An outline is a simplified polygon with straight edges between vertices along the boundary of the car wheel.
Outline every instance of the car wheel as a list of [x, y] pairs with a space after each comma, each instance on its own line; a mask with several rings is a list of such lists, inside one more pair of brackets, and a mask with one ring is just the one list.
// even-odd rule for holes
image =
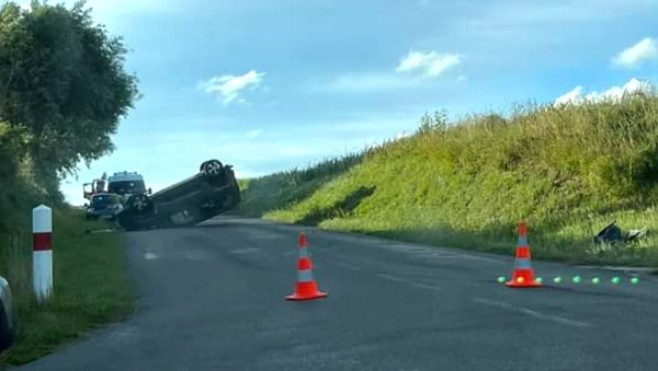
[[202, 165], [202, 173], [206, 176], [215, 178], [219, 176], [223, 173], [223, 166], [221, 162], [215, 159], [204, 162]]
[[131, 207], [137, 211], [139, 213], [144, 213], [149, 211], [152, 207], [152, 202], [147, 195], [141, 194], [137, 194], [139, 195], [134, 195], [131, 200]]

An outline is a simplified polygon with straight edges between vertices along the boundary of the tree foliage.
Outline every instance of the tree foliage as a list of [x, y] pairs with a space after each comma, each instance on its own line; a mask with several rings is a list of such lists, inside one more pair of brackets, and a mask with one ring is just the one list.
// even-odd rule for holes
[[[12, 220], [11, 210], [17, 206], [18, 202], [18, 195], [25, 196], [26, 190], [21, 186], [20, 169], [20, 160], [25, 152], [25, 129], [18, 127], [13, 127], [4, 122], [0, 121], [0, 232], [8, 226], [8, 222]], [[15, 191], [20, 190], [20, 192]]]
[[110, 136], [116, 133], [120, 119], [126, 115], [138, 97], [137, 78], [124, 70], [124, 57], [127, 52], [120, 37], [110, 37], [104, 26], [95, 24], [83, 0], [68, 9], [63, 5], [52, 5], [33, 0], [30, 9], [23, 9], [14, 2], [5, 3], [0, 9], [0, 120], [15, 128], [24, 126], [27, 136], [27, 153], [32, 159], [40, 181], [57, 184], [60, 176], [74, 172], [81, 160], [88, 163], [113, 151], [114, 147]]

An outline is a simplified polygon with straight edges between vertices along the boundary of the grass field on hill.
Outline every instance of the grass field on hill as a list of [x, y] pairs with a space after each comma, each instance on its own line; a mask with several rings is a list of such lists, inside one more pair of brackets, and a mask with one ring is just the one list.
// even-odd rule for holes
[[[132, 285], [127, 274], [122, 235], [116, 233], [100, 234], [86, 234], [85, 230], [107, 228], [103, 222], [86, 221], [81, 211], [58, 208], [54, 211], [53, 229], [54, 293], [51, 301], [39, 306], [34, 299], [31, 283], [32, 275], [32, 236], [29, 228], [14, 228], [11, 233], [0, 233], [0, 272], [11, 284], [18, 330], [14, 346], [0, 356], [0, 365], [20, 365], [40, 358], [92, 330], [109, 322], [122, 320], [132, 312], [135, 299]], [[30, 215], [29, 208], [25, 214]]]
[[[658, 267], [658, 155], [658, 98], [654, 93], [626, 95], [623, 100], [573, 105], [532, 105], [516, 109], [506, 117], [496, 114], [473, 115], [449, 124], [443, 114], [425, 115], [415, 135], [303, 170], [297, 170], [241, 181], [244, 199], [239, 211], [244, 215], [317, 226], [328, 229], [359, 232], [404, 240], [512, 255], [516, 244], [516, 227], [519, 220], [527, 220], [533, 258], [560, 261], [576, 264], [616, 264]], [[601, 247], [592, 243], [594, 235], [615, 219], [624, 232], [648, 227], [648, 235], [642, 242]]]

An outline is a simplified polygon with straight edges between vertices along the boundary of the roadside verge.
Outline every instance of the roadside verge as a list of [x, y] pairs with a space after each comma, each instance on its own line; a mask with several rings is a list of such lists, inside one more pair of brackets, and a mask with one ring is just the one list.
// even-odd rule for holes
[[14, 345], [0, 356], [0, 366], [21, 365], [38, 359], [83, 336], [88, 332], [109, 323], [124, 320], [133, 312], [136, 296], [127, 272], [123, 235], [116, 232], [92, 234], [84, 233], [89, 230], [106, 228], [105, 222], [86, 221], [81, 211], [73, 209], [53, 209], [53, 267], [54, 293], [48, 303], [39, 306], [34, 299], [31, 283], [32, 273], [32, 236], [29, 228], [14, 230], [7, 234], [0, 234], [0, 272], [10, 283], [14, 299], [17, 331]]

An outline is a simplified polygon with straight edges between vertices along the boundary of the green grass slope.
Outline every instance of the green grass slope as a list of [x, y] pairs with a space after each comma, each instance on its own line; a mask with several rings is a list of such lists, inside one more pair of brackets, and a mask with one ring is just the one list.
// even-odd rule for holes
[[[20, 365], [36, 360], [81, 337], [87, 332], [103, 326], [110, 322], [121, 321], [133, 312], [136, 298], [132, 283], [128, 276], [123, 237], [118, 233], [84, 233], [88, 230], [107, 229], [107, 224], [101, 221], [86, 221], [81, 210], [60, 207], [53, 210], [53, 295], [49, 301], [41, 305], [36, 302], [32, 286], [32, 237], [30, 229], [17, 227], [8, 232], [0, 231], [0, 272], [10, 283], [13, 295], [17, 329], [14, 345], [0, 356], [0, 365]], [[24, 209], [23, 214], [31, 215], [30, 209]]]
[[[363, 153], [312, 167], [243, 181], [244, 202], [238, 211], [243, 214], [273, 220], [319, 226], [323, 228], [366, 233], [404, 240], [513, 255], [516, 239], [516, 225], [522, 219], [527, 221], [533, 258], [564, 261], [571, 263], [646, 265], [658, 267], [658, 239], [651, 233], [658, 230], [656, 204], [658, 198], [658, 98], [653, 93], [626, 95], [622, 101], [556, 106], [548, 105], [519, 108], [505, 118], [496, 114], [474, 115], [449, 125], [442, 115], [424, 116], [418, 131], [410, 137], [386, 143]], [[592, 243], [593, 236], [613, 219], [624, 230], [649, 227], [649, 235], [639, 243], [600, 247]]]
[[[125, 318], [132, 310], [135, 300], [132, 283], [128, 277], [123, 240], [119, 234], [85, 234], [86, 229], [108, 228], [105, 223], [85, 221], [83, 211], [74, 209], [65, 204], [61, 193], [42, 179], [36, 178], [33, 164], [24, 151], [24, 138], [21, 132], [0, 121], [0, 275], [8, 280], [12, 291], [17, 331], [14, 345], [0, 355], [0, 369], [7, 365], [18, 365], [35, 360], [82, 336], [88, 331], [108, 323]], [[54, 296], [46, 305], [37, 305], [32, 286], [32, 239], [31, 228], [32, 208], [43, 203], [53, 208], [53, 240]]]

